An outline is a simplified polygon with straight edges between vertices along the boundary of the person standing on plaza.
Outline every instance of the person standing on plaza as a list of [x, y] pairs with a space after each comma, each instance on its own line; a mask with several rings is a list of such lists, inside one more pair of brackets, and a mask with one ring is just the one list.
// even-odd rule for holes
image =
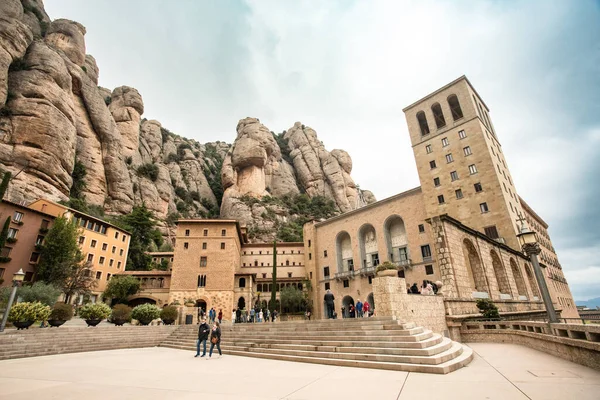
[[270, 314], [270, 312], [267, 307], [265, 310], [264, 318], [266, 319], [264, 319], [265, 323], [268, 322], [269, 322]]
[[366, 302], [363, 305], [363, 309], [364, 317], [367, 318], [369, 317], [370, 303], [369, 305], [368, 301], [364, 301]]
[[356, 305], [357, 318], [363, 317], [363, 303], [358, 298]]
[[211, 335], [211, 344], [209, 354], [209, 358], [211, 358], [213, 350], [216, 345], [217, 348], [219, 353], [219, 357], [220, 357], [222, 356], [222, 352], [220, 346], [221, 337], [221, 333], [220, 324], [217, 322], [215, 322], [212, 327], [210, 335]]
[[334, 302], [335, 298], [330, 289], [327, 289], [327, 291], [324, 297], [324, 300], [326, 304], [327, 310], [327, 314], [329, 319], [333, 318]]
[[198, 357], [200, 354], [200, 345], [203, 344], [203, 354], [200, 356], [203, 357], [206, 355], [206, 344], [210, 331], [210, 326], [206, 323], [206, 319], [204, 318], [203, 318], [198, 330], [197, 351], [195, 357]]
[[233, 325], [236, 321], [236, 310], [234, 309], [233, 308], [231, 318], [232, 323]]
[[223, 315], [222, 309], [220, 309], [218, 315], [218, 321], [220, 325], [222, 323], [222, 319]]
[[258, 322], [262, 322], [263, 318], [263, 311], [261, 310], [259, 310], [258, 315]]
[[248, 322], [254, 323], [255, 321], [254, 322], [255, 316], [255, 311], [252, 307], [250, 310], [250, 321]]

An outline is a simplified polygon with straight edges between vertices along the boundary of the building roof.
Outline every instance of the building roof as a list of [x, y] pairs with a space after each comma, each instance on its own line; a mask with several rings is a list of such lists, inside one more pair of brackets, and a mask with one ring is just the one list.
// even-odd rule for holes
[[519, 196], [519, 200], [523, 208], [533, 216], [539, 223], [543, 225], [546, 230], [548, 226], [548, 225], [527, 203], [523, 200], [521, 196]]
[[244, 244], [244, 237], [238, 220], [232, 219], [203, 219], [200, 218], [196, 219], [179, 219], [176, 223], [177, 225], [181, 223], [194, 223], [211, 224], [215, 224], [230, 223], [235, 224], [238, 233], [239, 239], [241, 244]]
[[26, 205], [21, 204], [8, 200], [4, 199], [0, 201], [3, 203], [9, 204], [15, 207], [17, 207], [21, 209], [29, 211], [54, 219], [55, 217], [54, 215], [50, 214], [31, 208], [30, 208]]
[[[87, 214], [59, 203], [57, 203], [47, 199], [39, 199], [30, 203], [29, 206], [41, 201], [46, 202], [61, 208], [65, 210], [65, 212], [72, 212], [73, 214], [77, 214], [93, 220], [110, 226], [113, 228], [131, 235], [131, 232], [128, 231], [100, 218]], [[57, 215], [53, 217], [59, 217]]]
[[420, 186], [389, 197], [367, 205], [362, 207], [330, 218], [324, 221], [318, 222], [315, 223], [315, 227], [323, 226], [340, 219], [366, 211], [385, 203], [399, 199], [406, 196], [412, 195], [422, 191]]
[[174, 255], [174, 251], [164, 252], [160, 252], [160, 251], [158, 252], [147, 252], [148, 255], [153, 256], [172, 256]]
[[[292, 247], [303, 247], [304, 243], [302, 242], [276, 242], [277, 247], [283, 247], [281, 246]], [[245, 248], [250, 247], [263, 247], [267, 246], [272, 247], [273, 243], [274, 242], [264, 242], [260, 243], [249, 243], [243, 244], [244, 249]]]
[[489, 109], [483, 100], [474, 87], [465, 75], [462, 76], [449, 83], [442, 87], [429, 94], [413, 103], [405, 107], [402, 111], [405, 112], [409, 109], [431, 97], [441, 92], [454, 85], [464, 79], [471, 88], [477, 95], [488, 112], [489, 112]]

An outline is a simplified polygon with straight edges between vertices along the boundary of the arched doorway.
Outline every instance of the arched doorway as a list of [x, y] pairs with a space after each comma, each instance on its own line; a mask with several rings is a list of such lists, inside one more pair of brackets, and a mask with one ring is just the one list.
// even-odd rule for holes
[[342, 301], [342, 305], [344, 308], [344, 313], [343, 317], [346, 318], [350, 317], [349, 316], [349, 307], [350, 305], [354, 305], [354, 301], [352, 297], [347, 295], [347, 296], [344, 297]]
[[368, 302], [370, 307], [370, 311], [373, 312], [375, 309], [375, 305], [373, 293], [371, 292], [367, 297], [367, 302]]
[[146, 304], [156, 304], [156, 301], [153, 299], [141, 297], [140, 298], [136, 298], [129, 301], [128, 300], [128, 305], [133, 308], [139, 305]]
[[484, 270], [480, 257], [475, 247], [471, 241], [467, 239], [464, 239], [463, 244], [463, 250], [464, 260], [471, 286], [471, 289], [475, 292], [485, 293], [486, 295], [489, 293]]
[[521, 296], [525, 299], [527, 299], [527, 292], [525, 284], [521, 273], [518, 266], [513, 258], [511, 258], [510, 261], [511, 271], [517, 287], [517, 291], [519, 296], [521, 297]]
[[207, 309], [207, 305], [206, 301], [202, 300], [197, 300], [196, 302], [196, 306], [198, 309], [198, 314], [200, 314], [200, 310], [203, 310], [206, 314]]
[[246, 304], [245, 298], [244, 297], [240, 297], [238, 300], [237, 307], [240, 309], [244, 309]]

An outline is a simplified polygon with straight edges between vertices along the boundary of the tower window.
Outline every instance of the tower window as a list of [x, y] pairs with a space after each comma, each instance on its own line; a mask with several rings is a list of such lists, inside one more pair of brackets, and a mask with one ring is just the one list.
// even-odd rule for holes
[[208, 229], [204, 229], [203, 232], [203, 236], [208, 236]]
[[424, 260], [429, 259], [431, 259], [431, 250], [429, 245], [428, 244], [426, 245], [422, 245], [421, 247], [422, 257]]
[[480, 203], [480, 209], [482, 213], [486, 213], [489, 212], [489, 207], [488, 209], [487, 203], [483, 202], [485, 203]]
[[464, 197], [461, 189], [457, 189], [456, 191], [455, 189], [456, 198], [458, 199], [462, 199]]
[[197, 283], [199, 288], [201, 287], [205, 287], [206, 285], [206, 275], [198, 275], [198, 279]]
[[343, 286], [344, 288], [348, 288], [349, 286], [349, 280], [343, 280]]
[[207, 242], [203, 242], [202, 245], [202, 249], [205, 250], [207, 249]]
[[458, 133], [460, 139], [462, 139], [466, 138], [466, 132], [464, 130], [460, 130]]
[[419, 233], [424, 233], [425, 231], [424, 225], [423, 224], [419, 224], [418, 227]]
[[223, 241], [220, 245], [221, 250], [225, 249], [225, 244]]
[[420, 130], [422, 135], [426, 135], [430, 133], [430, 132], [425, 114], [423, 111], [419, 111], [416, 116], [419, 124]]
[[226, 231], [224, 228], [221, 232], [221, 236], [226, 236]]
[[431, 160], [433, 161], [430, 161], [430, 168], [432, 169], [436, 168], [436, 164], [435, 160]]
[[457, 96], [453, 94], [448, 97], [448, 103], [451, 110], [452, 116], [455, 121], [461, 118], [463, 118], [463, 113], [459, 102]]
[[451, 153], [450, 153], [445, 156], [446, 158], [447, 163], [449, 163], [453, 162], [453, 157]]
[[434, 181], [434, 185], [435, 187], [439, 187], [440, 185], [440, 181], [439, 177], [435, 177], [433, 181]]
[[475, 183], [474, 186], [475, 192], [478, 193], [483, 191], [481, 183]]
[[453, 171], [449, 174], [451, 175], [451, 180], [454, 181], [458, 180], [459, 178], [457, 171]]
[[433, 270], [433, 266], [431, 265], [425, 265], [425, 269], [426, 275], [432, 275], [434, 273]]
[[204, 256], [200, 258], [200, 267], [206, 267], [207, 265], [207, 257]]
[[449, 142], [447, 138], [444, 138], [440, 141], [442, 142], [442, 146], [445, 147], [449, 145]]
[[463, 148], [464, 154], [466, 156], [468, 156], [472, 154], [472, 152], [470, 148], [470, 146], [467, 146]]
[[432, 152], [432, 148], [431, 145], [426, 145], [426, 153], [428, 154]]
[[325, 290], [329, 290], [330, 288], [330, 282], [326, 282], [325, 285]]
[[470, 174], [475, 174], [477, 173], [477, 169], [475, 164], [471, 164], [473, 165], [469, 165], [469, 170]]
[[184, 249], [188, 249], [189, 247], [189, 243], [188, 242], [184, 242]]
[[486, 236], [487, 236], [492, 239], [496, 239], [500, 237], [499, 236], [496, 226], [492, 226], [488, 227], [485, 227], [484, 229]]
[[190, 231], [191, 230], [187, 229], [185, 231], [185, 236], [190, 236]]
[[323, 273], [325, 278], [328, 278], [330, 275], [330, 271], [328, 266], [326, 266], [325, 268], [324, 266]]
[[438, 203], [441, 204], [445, 203], [444, 197], [443, 195], [439, 195], [437, 197], [438, 199]]
[[324, 250], [324, 257], [327, 257], [328, 255], [327, 250]]
[[437, 128], [439, 129], [445, 126], [446, 124], [444, 116], [441, 107], [439, 103], [434, 103], [436, 104], [432, 105], [431, 109], [433, 113]]

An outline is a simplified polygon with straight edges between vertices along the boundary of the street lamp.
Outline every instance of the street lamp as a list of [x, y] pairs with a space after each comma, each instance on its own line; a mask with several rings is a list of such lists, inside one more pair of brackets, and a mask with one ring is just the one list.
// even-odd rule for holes
[[536, 233], [532, 231], [525, 225], [525, 221], [523, 217], [521, 217], [521, 228], [520, 232], [517, 236], [521, 245], [523, 252], [530, 257], [533, 266], [536, 279], [541, 292], [542, 298], [548, 315], [549, 323], [555, 323], [559, 322], [549, 293], [548, 288], [539, 264], [538, 262], [537, 255], [541, 252]]
[[5, 328], [10, 310], [12, 306], [18, 288], [23, 280], [24, 280], [25, 274], [21, 268], [19, 271], [14, 274], [13, 279], [13, 286], [2, 320], [0, 327], [0, 332], [3, 332]]

